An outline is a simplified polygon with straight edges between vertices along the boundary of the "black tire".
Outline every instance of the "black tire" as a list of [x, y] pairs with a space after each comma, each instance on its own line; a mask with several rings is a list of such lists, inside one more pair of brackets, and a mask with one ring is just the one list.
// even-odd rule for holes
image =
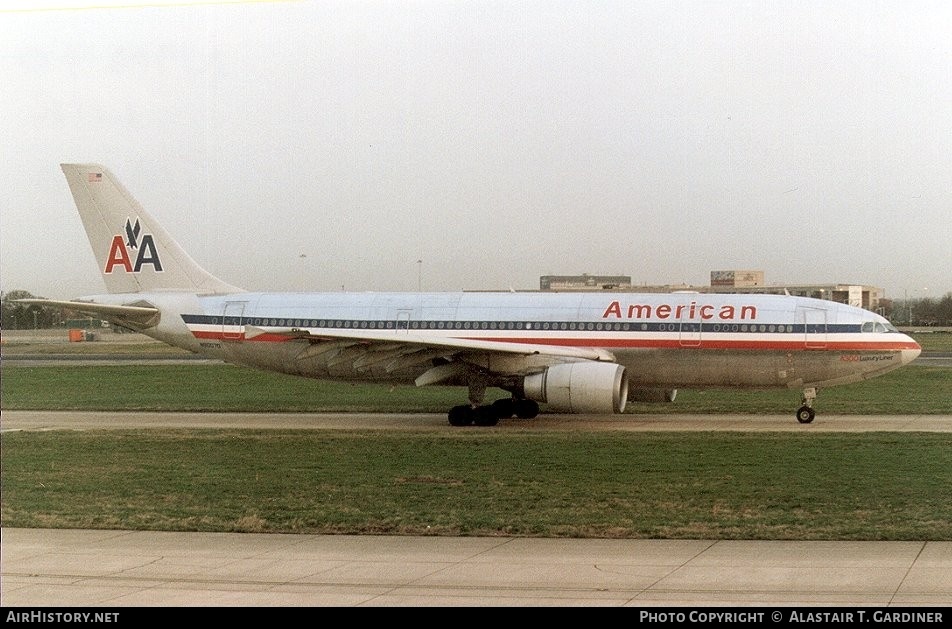
[[536, 417], [539, 413], [539, 404], [532, 400], [515, 400], [515, 414], [522, 419], [531, 419]]
[[478, 426], [494, 426], [498, 424], [499, 418], [496, 407], [490, 405], [486, 405], [475, 408], [474, 410], [474, 423]]
[[492, 406], [495, 410], [496, 414], [499, 419], [507, 419], [513, 417], [516, 412], [516, 403], [514, 399], [510, 398], [501, 398], [493, 402]]
[[796, 417], [799, 423], [804, 424], [809, 424], [814, 420], [815, 416], [815, 411], [810, 407], [804, 405], [797, 410]]
[[452, 407], [448, 414], [448, 419], [451, 426], [468, 426], [472, 424], [474, 420], [474, 411], [469, 405], [460, 405]]

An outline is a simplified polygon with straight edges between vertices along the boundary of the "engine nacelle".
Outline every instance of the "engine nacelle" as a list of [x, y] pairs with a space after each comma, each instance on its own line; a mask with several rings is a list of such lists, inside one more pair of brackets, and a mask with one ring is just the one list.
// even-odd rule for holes
[[669, 403], [675, 400], [677, 393], [677, 389], [672, 389], [668, 390], [662, 389], [630, 388], [628, 392], [628, 400], [632, 402], [665, 403]]
[[547, 404], [552, 410], [576, 413], [595, 413], [606, 414], [623, 413], [628, 395], [628, 383], [623, 366], [615, 363], [578, 362], [549, 366], [545, 371], [525, 377], [523, 383], [523, 393], [529, 399]]

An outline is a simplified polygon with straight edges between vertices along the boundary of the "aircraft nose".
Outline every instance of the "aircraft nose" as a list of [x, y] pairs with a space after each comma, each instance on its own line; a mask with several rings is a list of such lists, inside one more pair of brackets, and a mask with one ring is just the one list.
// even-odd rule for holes
[[901, 361], [903, 365], [909, 364], [917, 358], [921, 354], [922, 348], [915, 340], [910, 337], [906, 336], [906, 338], [909, 344], [901, 350]]

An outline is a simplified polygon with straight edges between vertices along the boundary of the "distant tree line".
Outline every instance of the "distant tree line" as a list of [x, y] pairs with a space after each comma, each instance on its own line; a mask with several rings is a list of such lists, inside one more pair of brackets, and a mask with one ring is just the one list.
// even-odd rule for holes
[[35, 297], [29, 291], [16, 289], [5, 293], [0, 293], [0, 308], [2, 308], [2, 329], [7, 330], [44, 329], [64, 326], [69, 313], [60, 308], [19, 303], [15, 300], [33, 298]]
[[881, 303], [886, 317], [895, 325], [903, 326], [907, 325], [920, 326], [952, 326], [952, 293], [948, 293], [940, 298], [917, 298], [887, 301]]

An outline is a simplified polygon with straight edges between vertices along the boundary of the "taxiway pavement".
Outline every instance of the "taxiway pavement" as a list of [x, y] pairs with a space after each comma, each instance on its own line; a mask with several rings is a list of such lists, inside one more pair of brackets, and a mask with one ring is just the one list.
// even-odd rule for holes
[[4, 529], [0, 597], [3, 607], [242, 606], [272, 607], [313, 606], [468, 606], [596, 606], [675, 607], [752, 606], [775, 608], [829, 606], [845, 607], [946, 606], [952, 603], [952, 542], [815, 542], [497, 538], [473, 537], [417, 537], [148, 532], [101, 530]]
[[532, 431], [727, 431], [836, 432], [909, 431], [952, 432], [952, 415], [820, 415], [810, 424], [799, 424], [792, 415], [716, 415], [694, 414], [655, 415], [649, 414], [611, 415], [543, 415], [531, 420], [510, 419], [501, 421], [497, 426], [455, 428], [448, 425], [445, 414], [406, 413], [202, 413], [40, 411], [4, 411], [0, 417], [0, 430], [89, 430], [170, 428], [319, 430], [354, 429], [433, 431], [461, 430]]

